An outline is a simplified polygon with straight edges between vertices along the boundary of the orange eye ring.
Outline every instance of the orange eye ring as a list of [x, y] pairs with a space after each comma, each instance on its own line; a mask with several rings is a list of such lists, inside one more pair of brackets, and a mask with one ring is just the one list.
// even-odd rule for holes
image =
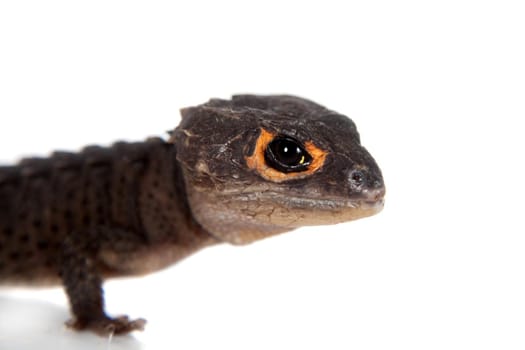
[[277, 136], [277, 135], [262, 128], [256, 143], [254, 151], [252, 155], [245, 158], [248, 168], [255, 170], [258, 174], [267, 180], [274, 182], [281, 182], [293, 179], [303, 178], [313, 174], [323, 166], [327, 153], [327, 152], [319, 148], [311, 141], [305, 142], [304, 147], [312, 159], [304, 171], [296, 172], [282, 172], [271, 167], [267, 163], [265, 159], [265, 153], [268, 146]]

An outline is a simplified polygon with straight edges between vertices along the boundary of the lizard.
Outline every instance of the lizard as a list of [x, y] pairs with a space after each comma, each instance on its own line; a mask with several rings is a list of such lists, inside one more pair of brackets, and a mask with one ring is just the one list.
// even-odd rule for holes
[[0, 285], [64, 285], [73, 318], [66, 323], [72, 329], [93, 331], [101, 335], [124, 334], [144, 328], [145, 320], [109, 316], [105, 310], [102, 284], [107, 278], [143, 275], [165, 268], [203, 248], [222, 243], [242, 245], [307, 225], [335, 224], [376, 214], [384, 207], [385, 186], [380, 168], [361, 142], [355, 123], [349, 118], [309, 100], [289, 95], [235, 95], [230, 99], [211, 99], [205, 104], [181, 109], [182, 120], [166, 140], [158, 137], [139, 142], [118, 142], [109, 147], [89, 146], [76, 153], [59, 151], [46, 158], [27, 158], [14, 165], [0, 166]]

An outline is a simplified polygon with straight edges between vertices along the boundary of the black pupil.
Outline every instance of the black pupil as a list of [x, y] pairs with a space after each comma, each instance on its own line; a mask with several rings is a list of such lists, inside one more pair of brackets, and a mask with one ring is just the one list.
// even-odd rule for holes
[[280, 162], [290, 166], [294, 166], [300, 164], [301, 158], [303, 156], [303, 152], [300, 147], [293, 142], [286, 140], [282, 140], [272, 143], [272, 152], [278, 157]]
[[278, 170], [285, 172], [294, 172], [306, 170], [312, 159], [312, 158], [299, 142], [288, 137], [277, 137], [269, 144], [265, 156], [267, 163]]

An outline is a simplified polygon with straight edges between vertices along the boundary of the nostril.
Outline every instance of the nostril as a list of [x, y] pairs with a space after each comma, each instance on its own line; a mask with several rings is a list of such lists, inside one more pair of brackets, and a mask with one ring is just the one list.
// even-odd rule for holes
[[349, 178], [350, 182], [353, 188], [358, 188], [364, 185], [365, 183], [366, 178], [364, 173], [360, 170], [354, 170], [350, 173]]

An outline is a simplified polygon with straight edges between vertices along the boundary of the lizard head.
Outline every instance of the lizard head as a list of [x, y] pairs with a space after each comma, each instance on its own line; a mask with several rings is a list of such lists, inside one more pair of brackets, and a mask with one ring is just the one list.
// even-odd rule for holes
[[360, 137], [353, 121], [346, 117], [305, 99], [291, 96], [270, 96], [238, 95], [229, 100], [213, 99], [203, 105], [182, 109], [182, 122], [173, 132], [171, 142], [175, 144], [178, 160], [183, 170], [190, 207], [197, 221], [216, 238], [235, 244], [243, 244], [278, 233], [291, 230], [299, 226], [333, 224], [373, 215], [382, 209], [385, 190], [380, 169], [372, 157], [360, 143]]

